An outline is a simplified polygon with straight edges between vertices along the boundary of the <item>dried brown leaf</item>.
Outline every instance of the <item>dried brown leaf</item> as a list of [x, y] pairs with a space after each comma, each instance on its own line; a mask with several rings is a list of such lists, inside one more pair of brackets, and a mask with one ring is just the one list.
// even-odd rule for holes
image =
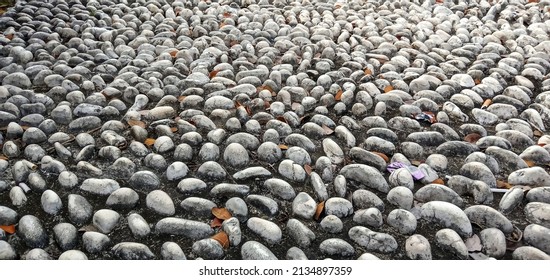
[[146, 128], [146, 126], [145, 122], [139, 120], [135, 120], [131, 119], [127, 121], [128, 125], [130, 126], [134, 126], [136, 125], [143, 128]]
[[335, 100], [338, 101], [340, 101], [343, 93], [343, 92], [340, 88], [340, 91], [339, 89], [335, 96]]
[[219, 72], [219, 70], [214, 70], [209, 73], [209, 78], [211, 79], [215, 77]]
[[372, 71], [371, 70], [367, 68], [367, 69], [364, 70], [364, 74], [367, 75], [372, 75]]
[[211, 213], [217, 218], [222, 220], [226, 220], [232, 217], [231, 213], [225, 208], [223, 208], [213, 207]]
[[498, 180], [496, 181], [497, 185], [497, 188], [509, 189], [513, 187], [512, 186], [510, 183], [500, 180]]
[[304, 164], [304, 169], [308, 175], [311, 175], [312, 169], [312, 167], [310, 165], [306, 164], [305, 166]]
[[321, 202], [317, 205], [316, 210], [314, 217], [315, 220], [319, 220], [320, 217], [324, 210], [325, 202], [323, 201]]
[[334, 130], [333, 130], [324, 124], [323, 123], [322, 127], [325, 133], [325, 135], [330, 135], [334, 133]]
[[412, 160], [411, 163], [412, 165], [417, 166], [421, 164], [422, 164], [422, 162], [417, 160]]
[[0, 154], [0, 160], [8, 160], [10, 159], [6, 156], [2, 154], [1, 156]]
[[539, 131], [541, 130], [536, 129], [533, 131], [533, 135], [537, 137], [542, 137], [544, 135], [543, 132]]
[[444, 181], [440, 178], [437, 179], [430, 183], [435, 184], [439, 184], [444, 185]]
[[15, 225], [0, 225], [0, 229], [1, 229], [7, 233], [10, 234], [14, 234], [16, 230], [15, 229]]
[[220, 218], [215, 217], [212, 221], [210, 225], [213, 228], [218, 228], [222, 226], [223, 220], [219, 219]]
[[146, 140], [145, 138], [144, 144], [149, 148], [151, 148], [154, 144], [156, 140], [157, 139], [151, 138], [147, 138]]
[[175, 58], [178, 52], [177, 50], [172, 50], [174, 51], [169, 52], [170, 56], [173, 58]]
[[492, 104], [492, 100], [490, 99], [486, 99], [483, 103], [481, 107], [482, 109], [486, 109], [488, 107]]
[[377, 152], [373, 152], [371, 153], [375, 154], [383, 159], [384, 159], [385, 162], [389, 162], [390, 160], [388, 156], [383, 153]]
[[524, 160], [528, 167], [532, 167], [536, 165], [537, 164], [533, 161], [529, 160]]
[[384, 89], [384, 93], [387, 93], [395, 89], [394, 88], [394, 87], [390, 85], [386, 86]]
[[278, 116], [276, 119], [282, 122], [287, 123], [289, 122], [282, 116]]
[[174, 133], [178, 131], [178, 128], [176, 127], [171, 127], [170, 130]]
[[464, 137], [464, 141], [474, 144], [481, 138], [481, 135], [477, 133], [470, 133]]
[[282, 150], [287, 150], [289, 147], [287, 145], [283, 144], [279, 144], [278, 147]]
[[219, 242], [222, 246], [225, 249], [229, 248], [229, 238], [227, 234], [223, 231], [218, 232], [218, 233], [211, 237], [211, 239], [213, 239]]

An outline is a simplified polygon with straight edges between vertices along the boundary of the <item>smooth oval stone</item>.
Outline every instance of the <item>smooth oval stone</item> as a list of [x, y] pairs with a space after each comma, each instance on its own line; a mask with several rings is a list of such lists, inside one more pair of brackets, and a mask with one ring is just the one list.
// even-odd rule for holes
[[409, 235], [415, 232], [417, 225], [417, 221], [415, 216], [411, 212], [401, 209], [394, 209], [388, 214], [387, 221], [388, 225], [398, 230], [402, 234]]
[[80, 261], [84, 260], [88, 260], [88, 258], [85, 253], [79, 250], [73, 249], [74, 250], [69, 250], [64, 252], [59, 256], [58, 260], [80, 260]]
[[323, 230], [330, 233], [338, 233], [342, 231], [343, 227], [343, 222], [337, 216], [331, 215], [327, 215], [326, 217], [321, 220], [320, 225]]
[[304, 252], [300, 249], [296, 247], [292, 247], [287, 251], [286, 258], [288, 260], [308, 260], [308, 259]]
[[408, 238], [405, 243], [405, 249], [407, 256], [412, 260], [431, 260], [432, 258], [431, 247], [429, 241], [423, 236], [418, 234], [414, 234]]
[[207, 188], [207, 184], [203, 181], [199, 179], [195, 178], [187, 178], [180, 181], [177, 186], [178, 190], [183, 193], [194, 193], [199, 192], [206, 189]]
[[293, 214], [304, 219], [312, 219], [315, 213], [317, 206], [317, 204], [314, 199], [305, 192], [302, 192], [297, 194], [292, 203], [292, 208]]
[[270, 221], [263, 219], [255, 217], [250, 217], [247, 222], [247, 226], [250, 230], [258, 235], [268, 242], [268, 243], [273, 244], [277, 243], [281, 240], [282, 236], [282, 232], [280, 228], [274, 223]]
[[217, 205], [213, 202], [207, 199], [196, 197], [188, 197], [181, 201], [180, 206], [182, 208], [186, 211], [189, 212], [196, 214], [194, 215], [205, 217], [205, 216], [210, 217], [211, 215], [211, 209]]
[[325, 152], [326, 156], [330, 158], [333, 164], [339, 164], [343, 161], [344, 157], [344, 153], [337, 143], [333, 141], [333, 140], [329, 138], [325, 138], [322, 143], [323, 149], [324, 153]]
[[352, 202], [355, 209], [367, 209], [373, 207], [377, 208], [378, 209], [382, 212], [383, 212], [385, 207], [383, 202], [376, 194], [372, 192], [367, 190], [360, 189], [353, 192], [352, 197]]
[[414, 189], [414, 181], [411, 173], [405, 168], [399, 168], [391, 173], [388, 180], [391, 186], [393, 187], [402, 186], [406, 187], [410, 189]]
[[489, 206], [483, 205], [476, 205], [468, 207], [463, 211], [468, 217], [471, 222], [477, 224], [483, 228], [497, 228], [507, 235], [513, 231], [513, 226], [511, 222], [504, 215], [493, 208]]
[[221, 180], [225, 178], [227, 174], [223, 167], [218, 163], [213, 161], [209, 161], [204, 163], [198, 168], [196, 173], [198, 177], [203, 178], [201, 179], [217, 180]]
[[215, 185], [210, 191], [210, 194], [215, 197], [225, 197], [240, 196], [244, 196], [248, 194], [251, 188], [247, 185], [235, 184], [223, 183]]
[[550, 229], [546, 227], [540, 225], [534, 224], [529, 224], [525, 229], [523, 233], [523, 237], [525, 242], [530, 245], [543, 251], [548, 255], [550, 251], [550, 245], [549, 241], [550, 237]]
[[156, 174], [150, 171], [145, 170], [136, 172], [130, 177], [129, 182], [132, 187], [137, 190], [147, 192], [156, 189], [160, 186], [160, 180]]
[[337, 238], [330, 238], [321, 242], [319, 246], [319, 250], [324, 254], [331, 256], [343, 256], [341, 257], [351, 256], [355, 254], [355, 250], [352, 245], [345, 241], [341, 239]]
[[160, 220], [155, 226], [155, 230], [157, 233], [164, 234], [181, 235], [194, 240], [205, 238], [209, 236], [213, 235], [214, 231], [208, 224], [196, 221], [179, 218], [168, 217]]
[[541, 202], [530, 202], [525, 206], [524, 211], [527, 220], [532, 223], [538, 224], [545, 227], [550, 228], [550, 204]]
[[476, 180], [482, 181], [492, 188], [496, 188], [496, 179], [491, 171], [485, 164], [478, 162], [470, 162], [463, 165], [460, 170], [460, 174], [471, 179]]
[[15, 224], [17, 223], [18, 213], [14, 210], [8, 207], [0, 205], [0, 224], [5, 225], [10, 225]]
[[42, 209], [47, 213], [51, 215], [56, 215], [61, 209], [63, 205], [61, 199], [54, 191], [50, 190], [47, 190], [42, 193], [41, 200]]
[[327, 215], [334, 215], [340, 218], [343, 218], [353, 214], [353, 206], [351, 202], [343, 198], [336, 197], [332, 197], [325, 201], [325, 211]]
[[240, 223], [238, 219], [234, 217], [232, 217], [228, 219], [223, 221], [222, 226], [222, 230], [228, 234], [229, 241], [231, 246], [237, 246], [241, 243], [242, 237], [242, 232], [240, 227]]
[[50, 255], [44, 250], [39, 248], [36, 248], [31, 250], [26, 254], [25, 259], [26, 260], [50, 260], [52, 259]]
[[412, 192], [409, 188], [403, 186], [399, 186], [392, 188], [388, 193], [386, 197], [386, 198], [389, 203], [399, 207], [406, 210], [410, 210], [412, 208], [414, 197]]
[[89, 231], [90, 232], [85, 232], [82, 236], [82, 243], [85, 250], [86, 252], [94, 254], [99, 253], [105, 250], [108, 246], [110, 242], [110, 238], [106, 235], [102, 233]]
[[69, 223], [59, 223], [53, 227], [54, 237], [59, 247], [64, 251], [70, 250], [76, 248], [78, 244], [78, 232], [75, 226]]
[[385, 169], [387, 164], [386, 163], [384, 159], [380, 156], [371, 152], [370, 152], [358, 147], [352, 147], [349, 152], [350, 157], [356, 162], [361, 164], [365, 164], [376, 168], [381, 171]]
[[385, 233], [377, 232], [371, 230], [365, 227], [360, 226], [356, 226], [351, 228], [348, 232], [349, 238], [362, 247], [368, 250], [383, 253], [390, 253], [395, 251], [398, 246], [397, 242], [394, 237], [390, 235]]
[[232, 177], [236, 180], [245, 180], [257, 178], [262, 178], [271, 177], [272, 173], [268, 170], [263, 167], [259, 166], [255, 167], [250, 167], [240, 171], [236, 172]]
[[92, 178], [84, 180], [80, 188], [82, 190], [93, 194], [100, 195], [109, 195], [113, 192], [120, 188], [119, 184], [117, 181], [110, 179], [99, 179]]
[[100, 209], [102, 210], [98, 210], [93, 216], [93, 220], [92, 218], [93, 223], [96, 228], [103, 233], [109, 233], [116, 227], [118, 223], [120, 218], [120, 214], [119, 214], [115, 211], [108, 209]]
[[128, 227], [129, 227], [134, 237], [138, 238], [142, 238], [147, 236], [150, 234], [151, 230], [149, 225], [144, 218], [140, 215], [136, 213], [133, 213], [129, 215], [127, 219], [128, 223]]
[[115, 209], [130, 209], [134, 207], [138, 203], [139, 199], [138, 193], [133, 190], [129, 188], [120, 188], [111, 193], [107, 199], [106, 204], [108, 206]]
[[419, 189], [414, 195], [415, 199], [421, 202], [438, 201], [442, 201], [451, 203], [459, 207], [463, 207], [463, 201], [459, 194], [458, 194], [452, 189], [446, 186], [438, 184], [429, 184]]
[[180, 180], [186, 176], [189, 170], [189, 169], [186, 164], [182, 162], [176, 161], [171, 164], [167, 167], [166, 174], [166, 178], [170, 181]]
[[506, 248], [507, 246], [506, 242], [506, 238], [503, 232], [496, 228], [488, 228], [481, 231], [479, 235], [483, 247], [481, 251], [487, 255], [487, 256], [496, 258], [500, 258], [504, 256], [506, 252]]
[[513, 211], [516, 207], [520, 205], [524, 197], [524, 192], [523, 188], [519, 187], [513, 187], [507, 191], [501, 199], [499, 203], [499, 210], [504, 214], [508, 214]]
[[154, 259], [155, 255], [152, 252], [147, 245], [141, 243], [133, 242], [122, 242], [117, 244], [112, 247], [111, 251], [115, 257], [115, 258], [125, 260], [145, 260]]
[[223, 155], [224, 161], [230, 166], [237, 168], [243, 167], [247, 165], [249, 161], [249, 156], [247, 151], [241, 144], [237, 143], [230, 143], [226, 148]]
[[250, 205], [254, 207], [262, 212], [267, 215], [272, 216], [276, 215], [278, 212], [278, 205], [276, 201], [268, 197], [260, 195], [248, 195], [246, 198], [246, 202]]
[[183, 251], [180, 246], [176, 243], [175, 242], [167, 241], [166, 243], [165, 241], [161, 247], [161, 255], [163, 260], [185, 260], [187, 259]]
[[273, 164], [279, 161], [282, 157], [282, 152], [279, 146], [276, 144], [272, 142], [264, 142], [259, 146], [257, 151], [258, 159], [265, 162], [272, 164]]
[[468, 250], [465, 244], [457, 232], [451, 229], [442, 229], [437, 231], [435, 237], [435, 241], [438, 246], [442, 249], [455, 255], [462, 259], [468, 259]]
[[246, 241], [241, 247], [241, 256], [243, 260], [277, 260], [277, 257], [264, 245], [256, 241]]
[[520, 169], [528, 168], [528, 167], [524, 160], [519, 157], [518, 155], [513, 152], [506, 149], [494, 146], [490, 146], [485, 150], [485, 154], [490, 156], [494, 158], [497, 162], [499, 167], [505, 172], [510, 173]]
[[311, 230], [305, 225], [297, 219], [289, 219], [286, 226], [288, 233], [299, 246], [304, 248], [309, 247], [314, 240], [315, 240], [316, 236], [312, 230]]
[[[549, 203], [550, 205], [550, 187], [539, 187], [537, 188], [531, 189], [525, 196], [528, 201], [531, 202], [538, 202]], [[0, 208], [1, 209], [1, 205]], [[0, 211], [1, 214], [1, 210]]]
[[550, 256], [541, 250], [534, 247], [528, 246], [523, 246], [514, 250], [512, 254], [512, 258], [515, 260], [550, 260]]
[[459, 235], [466, 238], [472, 236], [472, 227], [469, 219], [465, 212], [455, 205], [451, 203], [442, 201], [430, 201], [421, 206], [421, 218], [429, 222], [436, 223], [443, 227], [452, 229], [456, 231]]
[[205, 259], [221, 259], [224, 255], [224, 250], [221, 244], [216, 240], [208, 238], [210, 239], [204, 239], [194, 242], [192, 246], [192, 252], [198, 256]]
[[296, 182], [301, 182], [305, 181], [307, 175], [303, 167], [295, 163], [291, 160], [283, 160], [279, 165], [278, 170], [279, 174], [280, 174], [287, 179]]
[[371, 208], [366, 209], [362, 209], [355, 212], [353, 217], [353, 221], [358, 224], [367, 226], [377, 228], [381, 227], [383, 224], [383, 219], [382, 214], [378, 208], [371, 207]]
[[372, 188], [379, 191], [386, 193], [389, 191], [389, 186], [385, 179], [380, 172], [376, 169], [370, 166], [362, 164], [350, 164], [345, 166], [340, 170], [340, 174], [344, 176], [348, 180], [352, 180], [360, 184], [361, 187], [365, 187]]
[[92, 216], [93, 212], [93, 206], [82, 196], [75, 194], [69, 194], [67, 206], [68, 206], [69, 218], [75, 225], [80, 226], [84, 224], [89, 221]]
[[49, 242], [49, 239], [46, 230], [41, 222], [37, 217], [30, 215], [24, 215], [19, 221], [17, 227], [17, 233], [18, 235], [26, 245], [27, 247], [34, 248], [43, 248], [47, 246]]
[[534, 167], [526, 168], [514, 171], [508, 177], [508, 182], [513, 185], [525, 185], [538, 187], [539, 186], [546, 186], [550, 185], [550, 176], [542, 167], [536, 166]]
[[157, 214], [165, 216], [170, 216], [175, 214], [175, 207], [173, 202], [171, 198], [168, 194], [161, 190], [154, 190], [147, 194], [146, 199], [146, 206], [151, 210]]

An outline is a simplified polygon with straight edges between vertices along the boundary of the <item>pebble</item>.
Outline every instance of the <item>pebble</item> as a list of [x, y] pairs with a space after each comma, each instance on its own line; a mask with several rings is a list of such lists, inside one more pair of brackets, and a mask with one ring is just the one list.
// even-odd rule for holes
[[110, 242], [110, 238], [106, 235], [102, 233], [90, 231], [89, 232], [85, 232], [82, 236], [82, 241], [83, 247], [85, 251], [92, 254], [99, 253], [103, 251], [108, 247]]
[[526, 216], [527, 221], [549, 228], [550, 228], [550, 219], [548, 210], [550, 210], [550, 204], [542, 202], [531, 202], [526, 204], [524, 208], [524, 212]]
[[550, 260], [550, 256], [541, 250], [531, 246], [521, 246], [523, 247], [516, 248], [512, 254], [512, 258], [515, 260]]
[[51, 256], [44, 250], [39, 248], [36, 248], [31, 250], [26, 254], [25, 259], [26, 260], [51, 260]]
[[398, 186], [393, 188], [388, 192], [388, 193], [386, 197], [387, 201], [391, 204], [396, 206], [402, 209], [409, 210], [411, 209], [413, 204], [414, 196], [411, 190], [407, 187], [402, 186]]
[[84, 260], [88, 260], [88, 258], [85, 253], [79, 250], [73, 249], [75, 250], [69, 250], [64, 252], [59, 256], [58, 260], [77, 260], [81, 261]]
[[61, 199], [54, 191], [50, 190], [47, 190], [42, 193], [41, 199], [41, 203], [43, 210], [47, 213], [51, 215], [56, 215], [62, 208], [63, 207]]
[[378, 228], [382, 226], [383, 224], [383, 219], [382, 214], [378, 208], [377, 208], [371, 207], [373, 208], [363, 209], [359, 210], [354, 213], [353, 220], [356, 223], [370, 227]]
[[317, 204], [313, 198], [308, 194], [304, 192], [301, 192], [297, 194], [292, 203], [292, 207], [293, 215], [297, 216], [304, 219], [312, 219], [315, 213], [317, 206]]
[[256, 217], [252, 217], [247, 220], [247, 226], [250, 230], [258, 235], [264, 239], [267, 243], [271, 244], [275, 244], [279, 242], [282, 238], [282, 232], [280, 228], [274, 223], [270, 221]]
[[355, 250], [353, 246], [344, 240], [337, 238], [329, 238], [321, 242], [319, 246], [319, 250], [324, 254], [331, 256], [339, 256], [344, 257], [351, 256], [355, 254]]
[[83, 181], [80, 187], [81, 190], [88, 192], [92, 194], [101, 195], [109, 195], [115, 191], [120, 188], [119, 184], [117, 181], [110, 179], [99, 179], [91, 178]]
[[162, 244], [161, 249], [161, 255], [163, 260], [185, 260], [187, 259], [183, 251], [180, 246], [176, 243], [175, 242], [167, 241]]
[[277, 257], [264, 245], [259, 242], [255, 241], [246, 241], [241, 247], [241, 256], [242, 260], [277, 260]]
[[27, 247], [34, 248], [43, 248], [47, 246], [49, 242], [49, 240], [47, 232], [41, 221], [36, 217], [32, 215], [25, 215], [19, 219], [17, 230], [18, 235], [26, 245]]
[[388, 215], [386, 220], [388, 224], [402, 234], [407, 235], [413, 234], [416, 230], [417, 226], [417, 221], [415, 216], [410, 212], [406, 210], [402, 209], [393, 209]]
[[199, 257], [206, 259], [221, 259], [224, 255], [224, 251], [222, 245], [217, 241], [213, 239], [203, 239], [197, 241], [193, 243], [192, 248], [192, 252]]
[[506, 252], [506, 240], [505, 236], [503, 232], [496, 228], [489, 228], [482, 230], [479, 234], [480, 239], [482, 244], [482, 252], [486, 254], [487, 256], [496, 258], [500, 258], [504, 256]]
[[240, 223], [238, 219], [234, 217], [232, 217], [228, 219], [223, 221], [222, 226], [222, 230], [227, 233], [230, 244], [230, 245], [235, 247], [239, 245], [241, 243], [242, 239], [242, 232], [240, 227]]
[[197, 221], [190, 220], [179, 218], [167, 217], [169, 218], [164, 218], [157, 222], [154, 231], [160, 234], [164, 234], [181, 235], [191, 239], [195, 240], [207, 237], [213, 235], [213, 231], [210, 225]]
[[438, 246], [443, 250], [447, 251], [460, 258], [461, 259], [468, 259], [468, 249], [457, 232], [451, 229], [445, 228], [447, 229], [442, 229], [437, 232], [435, 236], [435, 241]]
[[151, 230], [149, 225], [144, 218], [140, 215], [136, 213], [131, 213], [127, 218], [128, 226], [130, 229], [134, 237], [138, 238], [142, 238], [147, 236], [150, 234]]
[[451, 229], [457, 232], [461, 236], [465, 238], [472, 236], [472, 226], [469, 218], [466, 213], [457, 206], [451, 203], [442, 201], [430, 201], [421, 206], [421, 218], [429, 222], [436, 223], [445, 228]]
[[390, 235], [385, 233], [377, 232], [371, 230], [365, 227], [359, 226], [355, 226], [350, 229], [348, 233], [349, 237], [356, 243], [367, 250], [382, 253], [390, 253], [396, 250], [398, 246], [397, 242], [394, 237]]
[[118, 243], [112, 247], [111, 251], [117, 259], [126, 260], [147, 260], [154, 259], [155, 256], [148, 246], [144, 244], [135, 242], [122, 242]]
[[464, 211], [470, 221], [477, 224], [483, 228], [497, 228], [502, 231], [506, 235], [511, 234], [513, 230], [513, 226], [510, 220], [505, 216], [492, 207], [484, 205], [475, 205], [467, 208]]
[[12, 246], [7, 242], [3, 240], [0, 240], [0, 260], [14, 260], [17, 258], [17, 254]]
[[69, 223], [59, 223], [53, 227], [54, 236], [58, 246], [64, 251], [71, 250], [76, 248], [78, 244], [78, 232], [75, 226]]
[[111, 232], [117, 225], [119, 221], [120, 217], [120, 214], [113, 210], [107, 209], [100, 209], [94, 213], [92, 220], [94, 226], [101, 232], [107, 234]]
[[382, 175], [378, 170], [370, 166], [362, 164], [350, 164], [345, 166], [340, 170], [340, 174], [344, 176], [346, 180], [350, 180], [355, 181], [365, 187], [371, 188], [378, 191], [386, 193], [389, 191], [389, 186], [387, 182]]
[[408, 258], [412, 260], [431, 260], [432, 256], [431, 247], [429, 241], [423, 236], [418, 234], [414, 234], [407, 238], [405, 245], [405, 250]]
[[137, 192], [132, 189], [123, 187], [116, 190], [112, 192], [109, 196], [106, 201], [106, 205], [114, 209], [130, 209], [134, 208], [137, 204], [139, 200], [139, 196]]

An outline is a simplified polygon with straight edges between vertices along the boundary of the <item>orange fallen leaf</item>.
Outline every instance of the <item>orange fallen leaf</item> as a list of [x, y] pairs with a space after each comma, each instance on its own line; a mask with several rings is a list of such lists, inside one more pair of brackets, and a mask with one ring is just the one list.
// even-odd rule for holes
[[413, 160], [412, 159], [411, 164], [417, 166], [421, 164], [422, 164], [422, 162], [417, 160]]
[[540, 130], [536, 129], [533, 131], [533, 135], [537, 137], [542, 137], [544, 135]]
[[528, 0], [528, 3], [539, 3], [539, 0]]
[[492, 100], [490, 99], [486, 99], [482, 105], [481, 107], [482, 109], [486, 109], [490, 104], [491, 106]]
[[235, 108], [239, 108], [239, 107], [243, 106], [239, 101], [235, 101]]
[[430, 183], [435, 184], [439, 184], [444, 185], [444, 181], [440, 178], [437, 179]]
[[304, 169], [308, 175], [311, 175], [312, 169], [312, 167], [310, 165], [306, 164], [305, 166], [304, 164]]
[[330, 135], [334, 133], [334, 130], [333, 130], [324, 124], [323, 123], [322, 127], [325, 133], [325, 135]]
[[211, 213], [217, 218], [222, 220], [226, 220], [232, 217], [231, 213], [225, 208], [223, 208], [213, 207]]
[[9, 158], [8, 157], [4, 155], [0, 155], [0, 160], [9, 160]]
[[12, 40], [14, 36], [14, 34], [9, 34], [5, 36], [7, 39]]
[[481, 137], [481, 135], [477, 133], [471, 133], [467, 135], [464, 138], [465, 141], [470, 143], [475, 144]]
[[532, 167], [536, 165], [534, 161], [528, 160], [524, 160], [528, 167]]
[[279, 144], [278, 147], [282, 150], [287, 150], [289, 147], [288, 146], [283, 144]]
[[222, 226], [223, 220], [219, 219], [220, 218], [215, 217], [212, 221], [210, 225], [212, 229], [213, 228], [218, 228]]
[[282, 116], [278, 116], [276, 119], [282, 122], [287, 123], [288, 123], [286, 119]]
[[174, 58], [175, 58], [178, 52], [177, 50], [174, 50], [169, 53], [173, 59]]
[[139, 120], [135, 120], [131, 119], [127, 121], [128, 125], [131, 126], [137, 125], [138, 126], [144, 128], [146, 128], [146, 126], [145, 122]]
[[176, 127], [171, 127], [170, 130], [175, 133], [176, 132], [178, 131], [178, 128]]
[[218, 233], [211, 237], [211, 239], [213, 239], [219, 242], [222, 246], [225, 249], [229, 248], [229, 238], [227, 234], [223, 231], [218, 232]]
[[364, 70], [364, 74], [367, 75], [372, 75], [372, 70], [371, 70], [367, 68], [367, 69]]
[[180, 96], [179, 95], [178, 100], [180, 103], [184, 101], [187, 96]]
[[270, 107], [270, 102], [268, 101], [264, 101], [264, 107], [265, 109], [269, 109]]
[[478, 78], [477, 77], [474, 81], [475, 85], [477, 85], [481, 83], [481, 80]]
[[340, 101], [343, 93], [343, 92], [341, 89], [336, 93], [335, 98], [336, 101]]
[[222, 22], [219, 24], [219, 28], [221, 28], [227, 25], [225, 24], [227, 23]]
[[381, 157], [383, 159], [384, 159], [385, 162], [389, 162], [390, 160], [388, 156], [383, 153], [377, 152], [372, 152], [372, 153], [377, 155]]
[[321, 215], [324, 210], [325, 202], [324, 201], [320, 202], [317, 206], [316, 211], [314, 217], [315, 220], [319, 220], [319, 219]]
[[509, 183], [501, 180], [497, 180], [496, 182], [497, 184], [497, 188], [501, 188], [508, 189], [512, 188], [512, 185]]
[[147, 138], [146, 140], [145, 138], [144, 144], [149, 148], [150, 148], [155, 144], [153, 143], [157, 140], [153, 138]]
[[395, 89], [394, 88], [394, 87], [390, 85], [389, 85], [384, 88], [384, 92], [387, 93]]
[[0, 229], [4, 230], [6, 233], [10, 234], [14, 234], [15, 232], [15, 225], [0, 225]]
[[223, 15], [224, 18], [228, 18], [231, 17], [231, 13], [229, 12], [224, 12]]
[[215, 77], [219, 72], [219, 70], [214, 70], [209, 73], [209, 78], [211, 79]]
[[248, 115], [251, 116], [252, 116], [252, 111], [250, 107], [251, 106], [246, 106], [245, 108]]

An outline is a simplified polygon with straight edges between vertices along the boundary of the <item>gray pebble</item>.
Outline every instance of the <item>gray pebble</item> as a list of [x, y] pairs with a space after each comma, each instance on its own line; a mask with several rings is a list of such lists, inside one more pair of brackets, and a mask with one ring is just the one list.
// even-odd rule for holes
[[243, 260], [277, 260], [277, 257], [264, 245], [256, 241], [246, 241], [241, 247], [241, 256]]
[[95, 212], [92, 219], [94, 227], [95, 226], [101, 232], [107, 234], [111, 232], [117, 225], [118, 223], [120, 218], [120, 214], [113, 210], [107, 209], [102, 209]]
[[457, 232], [451, 229], [442, 229], [437, 232], [435, 236], [435, 240], [436, 244], [444, 250], [449, 252], [458, 257], [462, 259], [468, 259], [468, 250], [465, 244]]
[[402, 234], [409, 235], [415, 232], [417, 227], [417, 221], [415, 216], [410, 212], [406, 210], [400, 209], [396, 209], [391, 211], [388, 215], [387, 220], [388, 225], [398, 230]]
[[161, 255], [163, 260], [186, 260], [186, 257], [183, 251], [180, 246], [176, 243], [175, 242], [167, 241], [166, 243], [165, 241], [161, 247]]
[[128, 225], [132, 233], [135, 238], [142, 238], [147, 236], [150, 234], [151, 230], [149, 225], [144, 218], [140, 215], [136, 213], [133, 213], [129, 215], [127, 219]]
[[353, 220], [355, 223], [366, 226], [370, 227], [377, 228], [381, 227], [383, 224], [383, 219], [382, 214], [378, 208], [370, 207], [372, 208], [358, 210], [354, 213]]
[[299, 247], [305, 248], [310, 246], [316, 237], [315, 233], [300, 221], [296, 219], [290, 219], [287, 223], [286, 228], [290, 237], [292, 237]]
[[80, 261], [84, 260], [88, 260], [88, 258], [86, 255], [86, 254], [79, 250], [73, 249], [74, 250], [69, 250], [64, 252], [59, 256], [58, 260], [78, 260]]
[[503, 257], [506, 252], [507, 245], [505, 236], [503, 232], [496, 228], [488, 228], [481, 231], [479, 235], [482, 245], [483, 245], [482, 252], [491, 257], [498, 258]]
[[282, 232], [280, 228], [274, 223], [270, 221], [256, 217], [252, 217], [247, 220], [247, 227], [253, 232], [261, 237], [270, 244], [275, 244], [279, 242], [282, 238]]
[[80, 226], [84, 224], [89, 221], [92, 216], [93, 212], [93, 206], [82, 196], [75, 194], [69, 194], [67, 206], [68, 204], [69, 219], [76, 225]]
[[340, 256], [344, 257], [351, 256], [355, 254], [355, 250], [352, 245], [345, 241], [341, 239], [337, 238], [330, 238], [321, 242], [319, 246], [319, 250], [323, 253], [330, 256]]
[[194, 240], [205, 238], [209, 236], [213, 235], [213, 231], [209, 224], [204, 223], [196, 221], [179, 218], [168, 217], [160, 220], [155, 226], [155, 231], [160, 234], [164, 234], [181, 235]]
[[154, 259], [155, 255], [152, 252], [147, 245], [141, 243], [133, 242], [122, 242], [117, 244], [112, 247], [111, 251], [117, 259], [128, 260], [145, 260]]
[[60, 223], [55, 225], [53, 229], [54, 236], [57, 243], [60, 248], [64, 251], [70, 250], [75, 248], [78, 244], [78, 232], [76, 228], [72, 224], [68, 223]]
[[396, 250], [398, 246], [397, 242], [394, 237], [390, 235], [385, 233], [377, 232], [371, 230], [365, 227], [359, 226], [355, 226], [350, 229], [348, 233], [349, 237], [356, 243], [362, 247], [370, 251], [374, 251], [382, 253], [388, 253], [392, 252]]
[[526, 216], [527, 221], [549, 228], [550, 228], [550, 204], [541, 202], [529, 202], [524, 208], [524, 212]]
[[33, 248], [43, 248], [47, 246], [49, 242], [49, 239], [46, 230], [43, 225], [41, 221], [36, 217], [31, 215], [25, 215], [19, 220], [17, 228], [17, 234], [28, 247]]
[[221, 259], [224, 255], [224, 251], [222, 245], [217, 241], [213, 239], [203, 239], [193, 243], [192, 248], [192, 252], [196, 255], [202, 258], [207, 259]]
[[412, 260], [431, 260], [432, 258], [431, 247], [429, 242], [423, 235], [415, 234], [407, 238], [405, 245], [405, 249], [407, 256]]
[[292, 203], [292, 207], [293, 215], [297, 216], [304, 219], [312, 219], [315, 213], [317, 206], [317, 204], [310, 195], [304, 192], [301, 192], [297, 194]]
[[171, 216], [175, 214], [175, 208], [174, 204], [172, 200], [168, 194], [161, 190], [154, 190], [147, 194], [146, 199], [146, 206], [155, 213], [164, 216]]
[[99, 253], [103, 251], [108, 247], [110, 242], [110, 238], [106, 235], [102, 233], [90, 231], [89, 232], [85, 232], [82, 236], [82, 245], [86, 252], [90, 253], [95, 254]]

